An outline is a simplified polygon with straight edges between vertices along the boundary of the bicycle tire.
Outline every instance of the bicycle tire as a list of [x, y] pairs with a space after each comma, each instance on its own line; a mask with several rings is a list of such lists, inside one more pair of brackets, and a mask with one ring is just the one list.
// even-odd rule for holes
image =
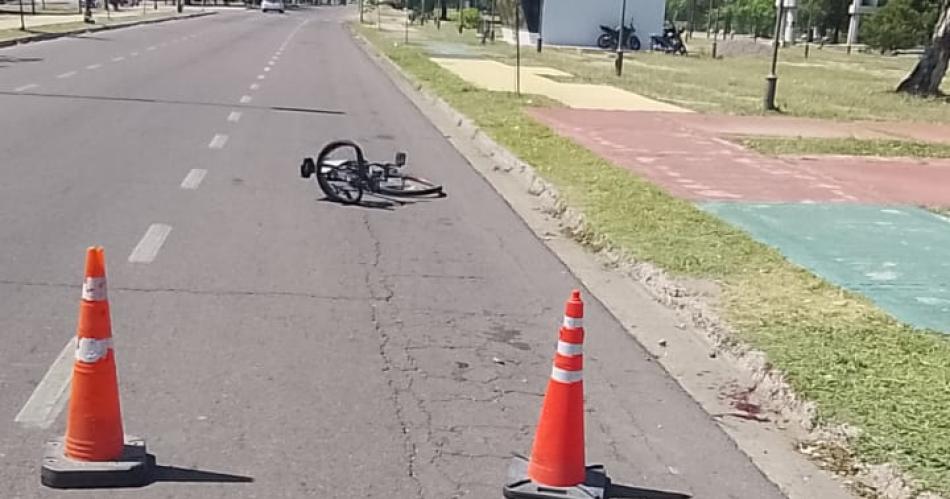
[[431, 182], [422, 178], [409, 175], [400, 175], [389, 178], [401, 180], [401, 185], [398, 187], [381, 183], [376, 190], [382, 194], [397, 197], [420, 197], [427, 196], [444, 195], [443, 186]]
[[[328, 199], [343, 204], [355, 204], [361, 201], [363, 194], [363, 190], [358, 177], [358, 172], [347, 172], [347, 176], [357, 175], [357, 179], [334, 179], [334, 174], [338, 172], [344, 164], [336, 165], [327, 165], [328, 158], [335, 150], [343, 148], [353, 148], [357, 153], [358, 170], [359, 164], [364, 162], [362, 151], [353, 141], [333, 141], [324, 147], [319, 154], [315, 170], [318, 185]], [[338, 189], [333, 182], [344, 182], [350, 188], [345, 190]], [[351, 169], [351, 164], [346, 166]]]

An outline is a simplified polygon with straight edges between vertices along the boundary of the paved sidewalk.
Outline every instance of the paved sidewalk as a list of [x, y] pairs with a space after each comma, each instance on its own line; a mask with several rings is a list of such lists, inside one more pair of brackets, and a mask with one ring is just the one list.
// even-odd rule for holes
[[[160, 2], [156, 11], [151, 3], [147, 4], [144, 13], [142, 7], [124, 7], [119, 12], [111, 11], [107, 14], [104, 9], [97, 9], [93, 11], [94, 19], [128, 20], [145, 16], [152, 16], [158, 14], [172, 14], [176, 12], [176, 7], [172, 5], [165, 6]], [[79, 23], [83, 21], [83, 15], [77, 14], [24, 16], [27, 29], [43, 27], [59, 24]], [[20, 19], [18, 15], [5, 15], [0, 15], [0, 30], [20, 29]]]
[[[560, 81], [551, 78], [567, 79], [573, 77], [571, 74], [547, 67], [522, 67], [521, 82], [522, 93], [542, 95], [560, 102], [571, 108], [584, 109], [642, 111], [651, 111], [675, 113], [692, 113], [686, 109], [644, 97], [612, 86]], [[464, 58], [431, 58], [434, 62], [464, 79], [478, 86], [489, 90], [513, 92], [516, 88], [516, 67], [491, 60]]]

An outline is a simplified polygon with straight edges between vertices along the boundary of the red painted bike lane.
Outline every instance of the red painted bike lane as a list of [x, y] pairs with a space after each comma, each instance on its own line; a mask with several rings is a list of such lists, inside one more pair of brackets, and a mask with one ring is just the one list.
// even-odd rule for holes
[[[729, 141], [715, 133], [715, 121], [671, 113], [578, 110], [563, 108], [543, 108], [530, 111], [535, 118], [615, 164], [625, 167], [663, 187], [674, 196], [696, 201], [864, 203], [929, 205], [950, 205], [950, 160], [876, 159], [837, 156], [795, 157], [772, 157], [761, 155]], [[726, 131], [735, 129], [735, 125], [727, 125]]]

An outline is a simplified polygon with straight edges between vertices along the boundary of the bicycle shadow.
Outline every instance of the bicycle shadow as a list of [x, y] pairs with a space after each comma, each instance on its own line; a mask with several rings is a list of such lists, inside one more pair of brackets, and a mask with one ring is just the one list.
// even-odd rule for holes
[[393, 211], [398, 208], [419, 204], [424, 204], [437, 199], [448, 197], [444, 192], [439, 195], [435, 196], [412, 198], [397, 198], [376, 193], [371, 194], [366, 193], [363, 198], [359, 203], [347, 204], [335, 201], [325, 196], [319, 199], [320, 202], [335, 204], [344, 207], [356, 207], [387, 211]]

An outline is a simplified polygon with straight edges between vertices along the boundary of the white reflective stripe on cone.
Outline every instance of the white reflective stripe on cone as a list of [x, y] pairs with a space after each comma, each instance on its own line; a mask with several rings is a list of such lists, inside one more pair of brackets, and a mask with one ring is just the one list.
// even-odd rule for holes
[[82, 295], [82, 299], [86, 301], [107, 301], [107, 290], [106, 279], [103, 277], [88, 277], [83, 281]]
[[570, 357], [582, 355], [583, 351], [583, 345], [581, 344], [570, 343], [560, 340], [559, 339], [557, 346], [557, 352], [562, 355]]
[[563, 326], [570, 329], [577, 329], [583, 327], [583, 318], [575, 318], [564, 315]]
[[555, 366], [556, 367], [552, 367], [551, 379], [563, 383], [574, 383], [582, 381], [583, 377], [583, 371], [569, 371], [561, 369]]
[[113, 348], [112, 339], [110, 338], [103, 339], [87, 338], [79, 338], [76, 346], [75, 359], [85, 363], [95, 363], [106, 356], [109, 349]]

